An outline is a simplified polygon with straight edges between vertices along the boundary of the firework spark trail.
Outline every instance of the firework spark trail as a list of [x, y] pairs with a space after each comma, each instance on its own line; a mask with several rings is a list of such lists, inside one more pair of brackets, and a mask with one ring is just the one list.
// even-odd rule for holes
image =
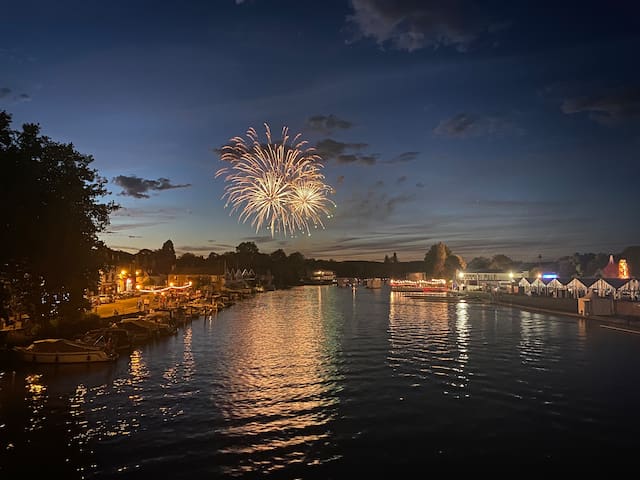
[[239, 212], [239, 221], [245, 222], [250, 220], [257, 233], [262, 226], [268, 226], [272, 236], [277, 232], [294, 235], [297, 230], [310, 234], [311, 226], [324, 228], [322, 217], [330, 218], [330, 208], [335, 205], [328, 197], [334, 190], [324, 182], [324, 177], [320, 171], [323, 167], [320, 156], [297, 134], [289, 145], [289, 138], [287, 126], [282, 129], [282, 141], [273, 143], [270, 127], [265, 123], [267, 145], [261, 144], [256, 130], [252, 127], [247, 130], [247, 141], [239, 136], [231, 138], [230, 143], [222, 148], [221, 160], [230, 163], [216, 172], [216, 178], [223, 175], [226, 183], [223, 198], [226, 198], [225, 208], [231, 206], [230, 215]]

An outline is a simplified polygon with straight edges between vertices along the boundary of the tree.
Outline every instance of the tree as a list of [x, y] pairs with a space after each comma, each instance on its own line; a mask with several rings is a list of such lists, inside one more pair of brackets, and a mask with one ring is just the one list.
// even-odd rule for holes
[[447, 257], [444, 263], [444, 278], [449, 279], [456, 279], [456, 272], [464, 270], [466, 265], [464, 261], [460, 256], [452, 254]]
[[155, 252], [156, 262], [155, 261], [157, 273], [165, 274], [165, 275], [170, 273], [176, 264], [176, 256], [174, 246], [172, 240], [168, 240], [163, 244], [161, 249]]
[[3, 173], [0, 177], [0, 233], [4, 246], [0, 253], [0, 315], [5, 316], [27, 313], [37, 324], [79, 320], [88, 304], [84, 296], [86, 290], [96, 288], [103, 259], [104, 245], [96, 236], [108, 226], [110, 213], [119, 207], [114, 202], [100, 203], [99, 199], [107, 194], [106, 180], [90, 167], [93, 157], [75, 151], [73, 144], [58, 143], [41, 134], [38, 124], [24, 124], [21, 131], [11, 130], [11, 115], [0, 111], [0, 157]]
[[508, 270], [513, 268], [514, 262], [512, 259], [505, 255], [501, 254], [496, 254], [498, 255], [493, 256], [490, 263], [489, 268], [492, 270], [498, 270], [503, 271]]
[[485, 271], [489, 269], [491, 262], [490, 258], [479, 256], [481, 257], [475, 257], [469, 262], [468, 267], [469, 271], [478, 272]]
[[425, 256], [424, 263], [425, 261], [425, 272], [428, 277], [435, 278], [439, 278], [443, 277], [446, 258], [451, 254], [451, 251], [442, 241], [437, 244], [432, 245], [430, 249]]
[[254, 242], [241, 242], [236, 248], [236, 253], [243, 255], [253, 256], [259, 253], [259, 249]]
[[176, 259], [176, 266], [185, 269], [197, 269], [205, 267], [205, 261], [204, 257], [196, 255], [190, 252], [186, 252]]

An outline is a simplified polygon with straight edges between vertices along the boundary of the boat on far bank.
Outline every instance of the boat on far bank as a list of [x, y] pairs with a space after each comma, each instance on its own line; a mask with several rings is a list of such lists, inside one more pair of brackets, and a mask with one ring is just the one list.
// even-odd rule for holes
[[445, 293], [449, 291], [446, 279], [432, 279], [430, 280], [391, 280], [390, 284], [391, 286], [391, 291], [406, 292], [437, 293]]
[[116, 351], [108, 351], [107, 349], [61, 338], [46, 339], [33, 341], [29, 346], [17, 346], [12, 348], [23, 361], [37, 363], [51, 363], [55, 364], [72, 363], [82, 363], [103, 362], [114, 361], [117, 357]]

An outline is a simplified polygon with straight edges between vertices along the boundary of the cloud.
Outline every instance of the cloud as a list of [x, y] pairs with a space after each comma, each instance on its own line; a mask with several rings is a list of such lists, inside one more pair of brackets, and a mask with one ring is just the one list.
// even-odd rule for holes
[[403, 183], [407, 180], [407, 176], [403, 175], [404, 176], [401, 176], [397, 179], [397, 183]]
[[316, 148], [318, 154], [326, 161], [335, 161], [340, 164], [361, 163], [367, 165], [372, 165], [376, 163], [377, 159], [377, 155], [373, 154], [364, 154], [359, 152], [368, 146], [366, 143], [346, 143], [327, 138], [317, 143]]
[[476, 136], [497, 135], [517, 131], [513, 124], [504, 118], [496, 116], [485, 116], [466, 113], [459, 113], [450, 118], [443, 120], [433, 129], [433, 133], [438, 136], [454, 138], [464, 138]]
[[119, 195], [130, 196], [136, 198], [149, 198], [148, 191], [159, 191], [171, 189], [190, 187], [192, 184], [183, 184], [175, 185], [171, 184], [170, 180], [166, 178], [161, 178], [154, 180], [143, 179], [135, 176], [127, 176], [121, 175], [114, 178], [113, 182], [117, 185], [123, 188], [123, 189]]
[[355, 28], [355, 39], [371, 38], [382, 47], [387, 44], [399, 50], [413, 51], [424, 48], [454, 47], [459, 51], [464, 52], [485, 33], [494, 33], [509, 27], [509, 23], [502, 20], [494, 21], [471, 1], [455, 0], [430, 2], [417, 0], [351, 0], [352, 15], [347, 16], [348, 25]]
[[416, 185], [417, 188], [424, 188], [425, 186], [425, 184], [421, 182], [417, 182]]
[[277, 239], [273, 238], [269, 235], [264, 235], [262, 236], [251, 236], [243, 237], [242, 240], [244, 242], [253, 242], [257, 244], [266, 243], [271, 243], [277, 241]]
[[408, 151], [410, 152], [405, 152], [389, 160], [383, 162], [381, 163], [390, 164], [404, 163], [415, 160], [419, 154], [419, 152], [418, 152]]
[[25, 93], [18, 94], [11, 96], [12, 89], [8, 87], [0, 87], [0, 99], [5, 99], [14, 103], [28, 102], [32, 100], [31, 96]]
[[[416, 198], [414, 194], [401, 194], [393, 196], [386, 193], [372, 189], [363, 194], [354, 194], [353, 197], [342, 204], [340, 209], [336, 215], [337, 221], [350, 220], [385, 220], [393, 213], [398, 205], [411, 202]], [[376, 184], [377, 188], [381, 185]]]
[[338, 129], [348, 129], [352, 127], [353, 123], [330, 114], [329, 116], [319, 115], [313, 116], [307, 119], [307, 126], [311, 129], [328, 135]]
[[594, 95], [575, 98], [565, 99], [561, 106], [562, 113], [569, 114], [586, 112], [592, 120], [605, 125], [614, 125], [632, 119], [640, 118], [640, 87], [629, 87], [629, 88], [614, 90], [598, 95]]

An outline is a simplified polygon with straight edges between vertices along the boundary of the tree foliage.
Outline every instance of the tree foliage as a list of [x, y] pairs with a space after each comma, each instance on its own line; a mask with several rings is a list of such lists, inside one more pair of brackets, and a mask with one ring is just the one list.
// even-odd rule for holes
[[490, 270], [494, 270], [505, 271], [513, 268], [515, 262], [511, 258], [503, 254], [497, 254], [492, 257], [491, 261], [489, 266]]
[[485, 257], [479, 256], [481, 257], [475, 257], [468, 263], [468, 267], [469, 271], [478, 272], [483, 271], [487, 271], [490, 267], [491, 263], [491, 259]]
[[451, 250], [442, 242], [440, 242], [431, 246], [424, 259], [426, 276], [429, 278], [442, 278], [445, 274], [445, 262], [448, 256], [451, 255]]
[[79, 153], [72, 144], [58, 143], [40, 134], [40, 126], [26, 123], [19, 132], [11, 129], [11, 115], [0, 111], [0, 158], [3, 173], [0, 177], [0, 201], [1, 209], [0, 235], [4, 246], [0, 251], [0, 304], [2, 316], [26, 314], [38, 322], [50, 320], [75, 320], [81, 316], [87, 304], [84, 296], [86, 289], [95, 288], [103, 261], [103, 245], [97, 235], [108, 226], [110, 213], [118, 207], [113, 202], [101, 203], [99, 199], [107, 194], [106, 181], [90, 165], [93, 160], [91, 156]]

